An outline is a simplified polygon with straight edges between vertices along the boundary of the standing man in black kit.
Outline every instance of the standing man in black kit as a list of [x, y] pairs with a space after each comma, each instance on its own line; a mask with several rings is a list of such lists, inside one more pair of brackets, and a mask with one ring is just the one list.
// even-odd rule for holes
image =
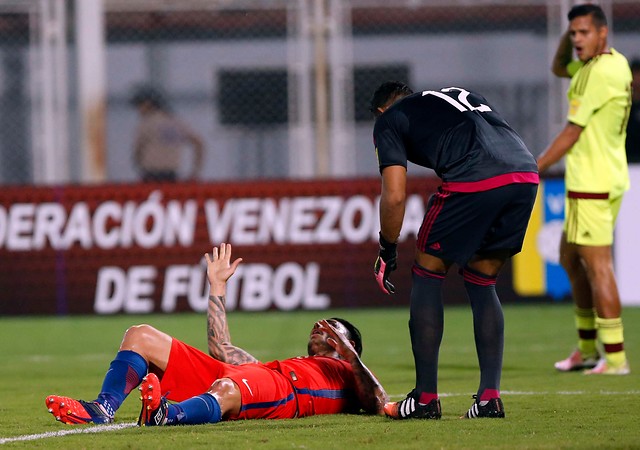
[[406, 197], [407, 161], [433, 169], [442, 180], [441, 188], [431, 197], [417, 240], [417, 249], [413, 267], [409, 325], [416, 372], [416, 386], [405, 400], [385, 404], [386, 415], [396, 419], [439, 419], [442, 413], [437, 388], [438, 358], [444, 323], [442, 284], [449, 268], [455, 262], [460, 268], [473, 313], [474, 334], [481, 374], [479, 387], [474, 402], [463, 418], [490, 417], [501, 418], [505, 416], [500, 391], [504, 337], [504, 321], [501, 305], [495, 289], [497, 276], [507, 259], [520, 251], [536, 195], [539, 180], [536, 161], [519, 136], [481, 95], [462, 88], [452, 87], [415, 93], [402, 82], [385, 82], [377, 89], [371, 101], [371, 109], [375, 116], [374, 139], [382, 181], [380, 209], [380, 247], [374, 270], [379, 287], [388, 295], [396, 291], [388, 276], [396, 267], [397, 253], [396, 244], [403, 222]]

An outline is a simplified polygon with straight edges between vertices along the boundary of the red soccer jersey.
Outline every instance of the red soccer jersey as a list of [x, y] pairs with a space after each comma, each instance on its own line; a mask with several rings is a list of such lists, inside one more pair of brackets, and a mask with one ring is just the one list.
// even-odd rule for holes
[[300, 357], [266, 363], [256, 363], [233, 365], [221, 362], [177, 339], [173, 339], [171, 351], [167, 368], [161, 379], [162, 392], [169, 400], [182, 401], [207, 391], [215, 380], [222, 378], [228, 378], [234, 381], [241, 393], [242, 404], [239, 414], [228, 419], [275, 419], [301, 417], [317, 414], [329, 414], [359, 411], [359, 404], [355, 390], [355, 380], [351, 366], [345, 361], [322, 356]]
[[355, 388], [355, 380], [351, 366], [348, 362], [329, 357], [314, 356], [310, 357], [299, 357], [266, 363], [267, 366], [281, 373], [291, 380], [294, 386], [298, 401], [298, 417], [302, 417], [321, 414], [331, 414], [347, 412], [356, 412], [359, 408]]

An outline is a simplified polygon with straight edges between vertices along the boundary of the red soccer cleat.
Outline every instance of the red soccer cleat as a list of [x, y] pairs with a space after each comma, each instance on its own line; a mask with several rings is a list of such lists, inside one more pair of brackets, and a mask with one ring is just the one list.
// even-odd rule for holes
[[51, 395], [46, 398], [45, 402], [49, 412], [54, 416], [56, 420], [70, 425], [85, 424], [105, 424], [113, 422], [113, 417], [109, 416], [101, 405], [95, 402], [88, 402], [81, 400], [77, 400], [67, 397]]
[[150, 373], [144, 377], [141, 384], [138, 389], [142, 392], [140, 399], [142, 403], [142, 407], [138, 422], [138, 426], [164, 426], [167, 420], [168, 402], [161, 394], [160, 381], [154, 373]]

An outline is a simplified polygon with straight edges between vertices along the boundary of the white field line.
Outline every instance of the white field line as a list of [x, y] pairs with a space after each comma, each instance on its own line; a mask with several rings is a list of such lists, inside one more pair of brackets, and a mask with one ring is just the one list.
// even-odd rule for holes
[[[7, 443], [21, 441], [29, 441], [63, 436], [75, 434], [80, 434], [99, 433], [109, 431], [116, 431], [136, 426], [135, 422], [129, 423], [103, 425], [98, 425], [86, 427], [84, 426], [78, 426], [68, 430], [62, 430], [55, 432], [50, 432], [6, 438], [0, 438], [0, 445]], [[590, 393], [586, 391], [558, 391], [554, 392], [548, 391], [510, 391], [506, 390], [501, 392], [502, 395], [516, 396], [521, 395], [546, 395], [550, 394], [557, 395], [584, 395]], [[640, 395], [640, 390], [631, 390], [629, 391], [602, 391], [596, 392], [600, 395], [620, 395], [624, 396], [633, 395]], [[451, 397], [466, 396], [471, 397], [472, 393], [440, 393], [439, 397]], [[390, 396], [393, 399], [403, 399], [407, 394], [395, 394]]]
[[133, 427], [137, 425], [134, 421], [131, 423], [113, 424], [105, 425], [97, 425], [88, 427], [82, 426], [78, 426], [71, 429], [37, 434], [25, 435], [7, 438], [0, 438], [0, 444], [21, 441], [29, 441], [76, 434], [102, 433], [101, 432], [120, 430]]
[[[640, 390], [620, 391], [605, 391], [603, 390], [595, 392], [581, 391], [518, 391], [500, 390], [501, 395], [505, 395], [516, 396], [520, 395], [524, 396], [531, 395], [583, 395], [587, 394], [610, 395], [640, 395]], [[470, 397], [476, 394], [476, 392], [468, 393], [440, 393], [438, 397], [453, 397], [466, 396]], [[404, 394], [394, 394], [390, 395], [390, 399], [402, 399], [406, 397], [406, 393]]]

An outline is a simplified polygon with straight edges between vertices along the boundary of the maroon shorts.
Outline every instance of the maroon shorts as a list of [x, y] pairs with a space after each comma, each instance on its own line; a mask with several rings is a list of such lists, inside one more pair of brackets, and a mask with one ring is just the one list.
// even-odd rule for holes
[[230, 378], [240, 390], [242, 402], [241, 410], [239, 415], [229, 419], [252, 419], [265, 418], [274, 419], [295, 417], [297, 413], [296, 397], [291, 384], [285, 376], [278, 372], [267, 367], [261, 363], [254, 363], [239, 365], [231, 365], [215, 359], [201, 351], [173, 338], [167, 369], [161, 379], [162, 394], [172, 401], [182, 401], [208, 391], [211, 386], [218, 378]]
[[474, 254], [483, 255], [498, 251], [506, 251], [512, 256], [520, 251], [536, 196], [537, 184], [522, 183], [502, 186], [486, 191], [467, 193], [446, 191], [441, 189], [430, 198], [425, 216], [418, 234], [417, 247], [420, 251], [437, 257], [447, 262], [455, 262], [462, 268]]

